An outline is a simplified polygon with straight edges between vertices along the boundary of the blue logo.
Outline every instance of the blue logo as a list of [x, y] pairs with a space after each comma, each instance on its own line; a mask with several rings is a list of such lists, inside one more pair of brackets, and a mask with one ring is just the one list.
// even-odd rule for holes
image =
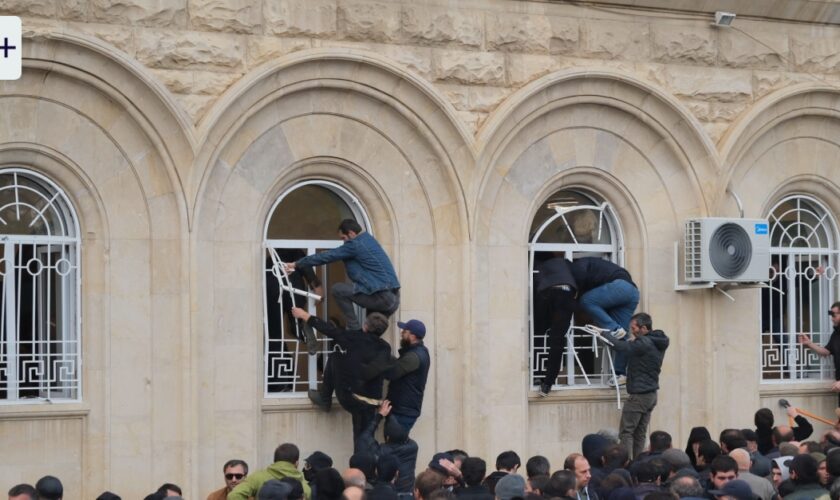
[[768, 224], [766, 223], [756, 223], [754, 226], [755, 234], [760, 235], [767, 235], [768, 233]]

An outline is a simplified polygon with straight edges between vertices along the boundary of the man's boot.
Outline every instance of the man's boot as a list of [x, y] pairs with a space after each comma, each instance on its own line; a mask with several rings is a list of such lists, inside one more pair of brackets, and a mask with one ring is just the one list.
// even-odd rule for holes
[[310, 389], [308, 392], [308, 396], [311, 402], [326, 412], [330, 411], [332, 402], [331, 398], [325, 399], [318, 390]]

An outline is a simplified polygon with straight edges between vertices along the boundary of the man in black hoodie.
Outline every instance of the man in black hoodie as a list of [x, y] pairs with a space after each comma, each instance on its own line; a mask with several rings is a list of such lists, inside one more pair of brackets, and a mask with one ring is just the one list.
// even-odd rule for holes
[[[386, 399], [382, 403], [375, 416], [358, 440], [356, 452], [361, 453], [366, 453], [378, 458], [384, 455], [391, 455], [396, 457], [399, 461], [397, 478], [395, 484], [396, 492], [400, 498], [412, 496], [414, 488], [415, 472], [418, 449], [418, 444], [410, 438], [408, 433], [405, 429], [393, 416], [388, 417], [392, 407], [390, 402]], [[384, 418], [386, 421], [384, 432], [385, 442], [381, 444], [376, 441], [375, 434], [378, 427]]]
[[659, 377], [665, 352], [669, 344], [669, 340], [662, 330], [652, 330], [652, 319], [648, 313], [637, 313], [631, 317], [630, 326], [632, 337], [628, 342], [614, 342], [616, 351], [625, 353], [628, 359], [627, 372], [627, 390], [629, 397], [624, 405], [620, 423], [619, 438], [633, 458], [638, 456], [644, 449], [648, 424], [653, 409], [656, 405], [659, 386]]

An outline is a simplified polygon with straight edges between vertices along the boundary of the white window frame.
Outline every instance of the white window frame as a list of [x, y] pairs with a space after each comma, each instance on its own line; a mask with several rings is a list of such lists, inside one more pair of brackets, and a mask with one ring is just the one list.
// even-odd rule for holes
[[[0, 258], [4, 262], [3, 291], [0, 301], [0, 366], [5, 366], [6, 380], [0, 383], [6, 392], [6, 399], [0, 399], [2, 405], [38, 403], [77, 402], [82, 400], [82, 378], [81, 299], [80, 259], [81, 247], [80, 232], [75, 209], [62, 189], [45, 176], [24, 168], [0, 168], [0, 176], [11, 176], [12, 182], [0, 190], [14, 190], [14, 200], [0, 207]], [[33, 359], [21, 371], [19, 367], [21, 338], [20, 325], [19, 283], [23, 272], [28, 272], [33, 283], [32, 312], [32, 341]], [[19, 218], [21, 207], [35, 210], [37, 215], [30, 224], [40, 219], [44, 222], [47, 235], [25, 235], [3, 232], [9, 212]], [[54, 293], [59, 295], [60, 313], [56, 315], [56, 341], [45, 337], [44, 326], [50, 316], [50, 300]], [[43, 202], [42, 206], [29, 205], [20, 200], [20, 189], [38, 194]], [[38, 396], [20, 398], [20, 392], [29, 389], [21, 386], [31, 382], [38, 382]], [[33, 256], [26, 262], [16, 263], [15, 254], [30, 245]], [[45, 371], [60, 384], [58, 388], [52, 388], [49, 382], [41, 378]], [[21, 176], [37, 184], [40, 190], [18, 183]], [[55, 228], [49, 224], [50, 219], [43, 215], [52, 210], [58, 223]], [[52, 290], [51, 277], [61, 284], [59, 289]], [[56, 356], [49, 352], [57, 346], [61, 352]], [[58, 251], [62, 257], [53, 261], [53, 255]], [[8, 263], [12, 263], [13, 272], [9, 273]]]
[[[761, 293], [772, 293], [767, 321], [770, 325], [770, 332], [764, 332], [764, 318], [763, 303], [759, 308], [759, 326], [760, 334], [759, 351], [762, 384], [781, 384], [815, 380], [834, 380], [831, 358], [822, 358], [798, 343], [796, 334], [803, 331], [809, 334], [815, 343], [823, 346], [830, 336], [832, 327], [826, 313], [836, 296], [840, 255], [837, 224], [830, 211], [816, 198], [802, 193], [786, 197], [775, 204], [769, 211], [771, 245], [776, 234], [783, 234], [788, 241], [788, 245], [776, 246], [770, 248], [771, 260], [786, 260], [785, 269], [779, 269], [779, 283], [784, 289], [784, 295], [771, 290]], [[803, 307], [810, 307], [811, 327], [806, 331], [803, 319]], [[782, 205], [794, 201], [796, 207], [778, 216], [774, 214]], [[818, 221], [817, 227], [811, 227], [801, 220], [805, 212]], [[782, 216], [796, 214], [796, 222], [785, 226], [782, 222]], [[799, 291], [808, 286], [809, 302], [805, 304]], [[778, 323], [781, 331], [773, 331], [773, 314], [779, 314]], [[793, 246], [793, 241], [804, 241], [808, 246]], [[820, 275], [814, 270], [821, 265], [825, 271]], [[783, 310], [776, 310], [775, 302], [781, 302]], [[771, 283], [777, 272], [771, 268]], [[807, 262], [808, 266], [801, 271], [801, 262]], [[819, 324], [815, 329], [814, 318], [819, 318]], [[818, 245], [811, 245], [816, 237]], [[818, 295], [815, 302], [813, 295], [814, 291]], [[803, 229], [811, 233], [802, 235]]]
[[[373, 234], [371, 224], [366, 211], [358, 198], [347, 189], [334, 182], [316, 179], [297, 183], [283, 192], [271, 207], [264, 229], [264, 248], [285, 249], [304, 249], [307, 255], [315, 254], [317, 250], [333, 249], [344, 243], [341, 239], [329, 240], [268, 239], [269, 226], [277, 208], [290, 193], [303, 187], [313, 185], [328, 189], [339, 197], [350, 209], [354, 217], [364, 230]], [[284, 392], [269, 392], [269, 365], [272, 354], [283, 353], [287, 351], [269, 352], [269, 329], [268, 306], [266, 294], [267, 280], [268, 273], [263, 271], [263, 298], [264, 352], [263, 375], [264, 399], [298, 398], [305, 394], [304, 390]], [[305, 348], [299, 341], [286, 336], [285, 323], [281, 318], [281, 334], [285, 340], [282, 345], [290, 344], [293, 350], [288, 352], [292, 357], [292, 368], [289, 372], [297, 374], [297, 363]], [[305, 354], [309, 357], [306, 385], [306, 389], [315, 389], [320, 381], [317, 372], [316, 355]], [[327, 267], [323, 266], [323, 311], [327, 310], [330, 298], [330, 292], [327, 288], [328, 281]], [[318, 353], [323, 355], [325, 364], [333, 344], [325, 340], [321, 342], [322, 350]], [[315, 301], [301, 297], [298, 299], [307, 301], [306, 308], [310, 314], [316, 314]], [[305, 383], [294, 380], [290, 382], [296, 386]], [[340, 221], [335, 221], [336, 229]]]
[[[589, 204], [571, 206], [559, 210], [542, 223], [529, 242], [529, 321], [529, 381], [532, 389], [536, 389], [542, 379], [541, 372], [535, 361], [535, 341], [534, 306], [535, 302], [533, 285], [535, 253], [545, 251], [564, 252], [569, 260], [587, 256], [608, 256], [610, 261], [623, 266], [624, 257], [623, 236], [619, 222], [610, 204], [606, 201], [598, 203], [590, 193], [572, 189], [564, 189], [553, 194], [550, 198], [555, 197], [565, 191], [571, 191], [590, 200]], [[571, 228], [569, 232], [574, 243], [538, 243], [542, 234], [556, 219], [563, 219], [565, 224], [569, 225], [565, 218], [568, 214], [579, 210], [591, 210], [599, 212], [599, 230], [608, 230], [611, 236], [611, 244], [600, 244], [578, 243]], [[573, 351], [569, 345], [574, 340], [568, 336], [564, 359], [559, 376], [566, 375], [568, 384], [560, 385], [554, 382], [552, 390], [573, 389], [582, 389], [592, 387], [607, 387], [609, 369], [597, 374], [593, 373], [584, 378], [584, 383], [578, 383], [578, 375], [582, 376], [578, 370]], [[607, 359], [596, 340], [592, 337], [591, 351], [597, 356]], [[543, 347], [544, 359], [547, 359], [548, 349]], [[574, 317], [570, 326], [575, 326]]]

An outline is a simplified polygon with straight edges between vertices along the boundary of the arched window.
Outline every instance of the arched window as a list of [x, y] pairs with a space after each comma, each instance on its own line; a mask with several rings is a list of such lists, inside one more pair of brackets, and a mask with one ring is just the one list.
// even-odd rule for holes
[[[531, 357], [530, 384], [535, 388], [543, 378], [548, 357], [548, 332], [550, 321], [541, 314], [535, 314], [534, 279], [534, 264], [562, 252], [567, 259], [572, 260], [583, 257], [601, 257], [621, 265], [623, 260], [621, 234], [618, 222], [608, 203], [590, 193], [577, 190], [563, 190], [553, 194], [541, 205], [532, 222], [530, 233], [529, 269], [531, 273], [530, 288], [530, 347]], [[566, 338], [566, 348], [558, 381], [561, 387], [596, 385], [605, 385], [609, 372], [601, 347], [590, 335], [576, 334], [571, 329]], [[592, 323], [579, 312], [571, 325]]]
[[280, 196], [271, 211], [265, 230], [265, 278], [264, 365], [265, 397], [274, 397], [301, 393], [314, 388], [322, 378], [323, 367], [332, 349], [332, 343], [320, 336], [317, 345], [312, 346], [314, 354], [309, 353], [300, 324], [296, 325], [289, 312], [292, 303], [323, 319], [341, 324], [343, 316], [327, 294], [333, 283], [347, 281], [344, 263], [336, 262], [315, 268], [308, 276], [299, 271], [289, 276], [294, 288], [305, 289], [320, 284], [323, 298], [318, 304], [314, 299], [282, 292], [275, 267], [277, 261], [293, 262], [307, 255], [339, 246], [343, 243], [338, 237], [338, 225], [344, 219], [353, 218], [366, 230], [371, 230], [368, 218], [360, 203], [349, 191], [332, 182], [313, 180], [296, 184]]
[[822, 359], [797, 342], [797, 333], [802, 332], [810, 334], [814, 342], [824, 346], [831, 332], [832, 324], [826, 313], [835, 298], [838, 268], [837, 226], [830, 214], [815, 198], [797, 195], [785, 198], [773, 207], [769, 216], [771, 247], [771, 289], [762, 289], [761, 314], [761, 340], [762, 378], [764, 382], [832, 378], [830, 358]]
[[79, 279], [79, 233], [78, 222], [72, 206], [62, 190], [42, 175], [21, 168], [0, 169], [0, 243], [3, 247], [0, 262], [0, 295], [2, 299], [2, 314], [0, 320], [0, 400], [7, 402], [30, 402], [36, 400], [79, 400], [80, 395]]

